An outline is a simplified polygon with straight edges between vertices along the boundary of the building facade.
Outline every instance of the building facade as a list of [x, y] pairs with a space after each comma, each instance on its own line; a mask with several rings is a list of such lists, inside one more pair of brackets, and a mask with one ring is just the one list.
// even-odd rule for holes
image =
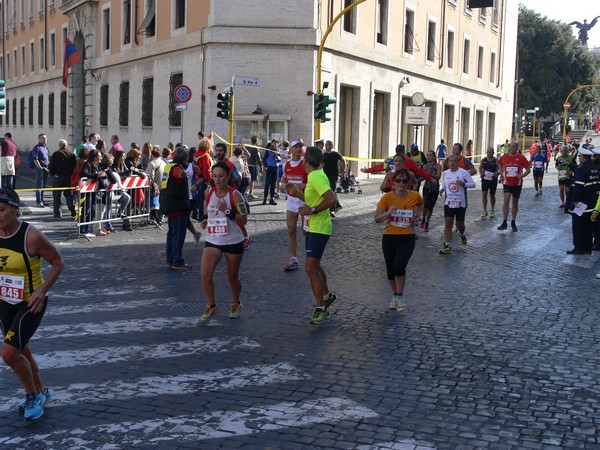
[[[8, 112], [0, 119], [3, 132], [11, 131], [22, 150], [34, 146], [39, 132], [47, 133], [51, 147], [62, 137], [75, 144], [81, 135], [97, 132], [105, 139], [117, 133], [124, 145], [149, 141], [163, 146], [170, 141], [196, 145], [196, 132], [203, 129], [228, 139], [228, 122], [217, 117], [217, 94], [231, 85], [235, 76], [235, 137], [260, 136], [263, 142], [272, 137], [303, 138], [308, 144], [314, 137], [313, 92], [318, 91], [316, 66], [319, 45], [328, 27], [351, 0], [39, 0], [0, 0], [2, 36], [0, 68], [7, 85]], [[366, 0], [350, 10], [331, 29], [322, 56], [322, 80], [329, 84], [324, 92], [337, 98], [329, 121], [321, 125], [321, 137], [333, 140], [341, 154], [362, 158], [381, 158], [392, 152], [396, 144], [417, 142], [422, 149], [433, 149], [443, 137], [447, 143], [473, 141], [475, 154], [510, 137], [512, 120], [518, 7], [516, 0], [495, 0], [492, 8], [470, 9], [466, 0]], [[67, 89], [62, 84], [64, 48], [68, 36], [84, 59], [70, 70]], [[430, 120], [418, 126], [409, 124], [407, 110], [421, 94]], [[192, 96], [185, 111], [177, 111], [173, 91], [180, 83], [190, 87]]]

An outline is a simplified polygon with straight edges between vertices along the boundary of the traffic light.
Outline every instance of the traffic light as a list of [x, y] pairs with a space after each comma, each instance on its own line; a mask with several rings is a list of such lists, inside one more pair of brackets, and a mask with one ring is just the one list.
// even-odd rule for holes
[[327, 115], [333, 111], [329, 107], [329, 105], [335, 104], [337, 101], [335, 97], [325, 95], [322, 93], [314, 93], [314, 119], [322, 122], [326, 122], [331, 120]]
[[5, 86], [5, 82], [4, 80], [0, 80], [0, 115], [5, 115], [6, 113], [6, 101]]
[[230, 88], [226, 91], [217, 95], [217, 99], [220, 101], [217, 104], [218, 111], [217, 114], [218, 117], [229, 121], [231, 120], [231, 106], [233, 99], [233, 87], [228, 87]]

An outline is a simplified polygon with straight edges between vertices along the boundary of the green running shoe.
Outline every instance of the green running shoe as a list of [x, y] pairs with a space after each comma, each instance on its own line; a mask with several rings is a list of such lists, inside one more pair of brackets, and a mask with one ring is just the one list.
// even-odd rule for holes
[[200, 319], [202, 321], [207, 321], [209, 320], [217, 314], [217, 308], [218, 307], [214, 306], [207, 305], [205, 310], [203, 314]]
[[322, 323], [328, 319], [330, 315], [329, 311], [325, 309], [320, 309], [316, 308], [314, 313], [310, 321], [311, 324], [318, 324]]
[[443, 248], [438, 252], [441, 254], [448, 254], [452, 253], [452, 251], [451, 247], [445, 244]]
[[337, 301], [337, 297], [335, 293], [331, 292], [330, 293], [328, 299], [324, 301], [325, 307], [328, 308], [332, 305]]

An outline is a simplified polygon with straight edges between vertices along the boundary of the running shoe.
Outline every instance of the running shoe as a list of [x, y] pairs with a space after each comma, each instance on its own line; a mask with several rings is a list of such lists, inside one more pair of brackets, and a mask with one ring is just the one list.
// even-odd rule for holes
[[441, 254], [448, 254], [452, 253], [452, 248], [448, 245], [445, 244], [443, 248], [438, 252]]
[[[44, 392], [40, 392], [38, 389], [38, 393], [44, 396], [44, 398], [42, 404], [44, 404], [49, 403], [52, 399], [53, 397], [51, 392], [47, 387]], [[19, 412], [20, 414], [24, 414], [25, 409], [26, 405], [26, 400], [19, 405]]]
[[194, 237], [195, 247], [198, 247], [200, 243], [201, 235], [202, 237], [202, 232], [201, 230], [197, 230], [196, 232], [195, 230]]
[[43, 404], [45, 400], [45, 395], [41, 393], [35, 394], [36, 393], [26, 394], [24, 410], [24, 416], [25, 420], [33, 420], [37, 419], [42, 416], [44, 412], [43, 408]]
[[325, 300], [324, 301], [325, 307], [328, 308], [334, 304], [337, 300], [337, 296], [335, 293], [331, 292], [330, 291], [328, 298]]
[[543, 196], [543, 191], [541, 190], [540, 189], [539, 194], [540, 197]]
[[173, 264], [171, 267], [171, 269], [176, 270], [192, 270], [193, 266], [189, 265], [184, 263], [185, 264]]
[[425, 232], [429, 232], [429, 224], [427, 223], [425, 223], [424, 230]]
[[284, 271], [289, 272], [287, 271], [292, 271], [299, 270], [299, 264], [296, 260], [292, 259], [291, 259], [289, 263], [285, 266], [284, 267]]
[[481, 218], [486, 218], [488, 215], [487, 211], [483, 211], [481, 214]]
[[396, 295], [395, 298], [396, 298], [396, 302], [397, 304], [396, 309], [398, 312], [402, 312], [407, 310], [407, 307], [404, 296], [402, 295]]
[[496, 229], [501, 230], [506, 230], [507, 228], [507, 222], [505, 221], [503, 221], [499, 227]]
[[104, 231], [100, 230], [95, 233], [96, 236], [106, 236], [110, 233], [108, 233]]
[[249, 249], [250, 246], [255, 242], [253, 238], [249, 236], [250, 237], [245, 238], [244, 241], [244, 248], [245, 250]]
[[394, 294], [388, 308], [390, 310], [397, 310], [398, 304], [397, 296]]
[[459, 233], [460, 240], [462, 245], [467, 245], [467, 239], [465, 235], [461, 233]]
[[203, 314], [200, 319], [202, 321], [207, 321], [209, 320], [216, 315], [218, 311], [216, 306], [213, 306], [207, 305], [205, 310]]
[[511, 221], [511, 228], [513, 232], [517, 232], [518, 231], [515, 221]]
[[314, 313], [310, 321], [311, 324], [318, 324], [322, 323], [328, 319], [330, 315], [329, 311], [325, 309], [317, 309], [319, 308], [315, 309]]
[[241, 303], [237, 302], [233, 302], [231, 306], [231, 309], [229, 314], [229, 318], [231, 319], [235, 319], [239, 318], [239, 316], [241, 309]]
[[535, 198], [539, 197], [540, 193], [539, 195], [539, 192], [536, 192], [534, 196]]
[[489, 218], [495, 218], [495, 214], [494, 210], [491, 210], [489, 216]]

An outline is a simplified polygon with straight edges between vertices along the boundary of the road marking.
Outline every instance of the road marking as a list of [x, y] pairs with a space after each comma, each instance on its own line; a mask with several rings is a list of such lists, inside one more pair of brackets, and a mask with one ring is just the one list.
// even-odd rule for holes
[[98, 335], [119, 334], [137, 332], [145, 332], [166, 329], [173, 329], [194, 328], [199, 326], [199, 318], [191, 317], [168, 317], [164, 318], [159, 318], [127, 320], [77, 324], [67, 325], [58, 325], [42, 326], [36, 333], [34, 338], [39, 339], [64, 338], [71, 337], [81, 337], [91, 335]]
[[[35, 356], [40, 367], [45, 370], [50, 369], [97, 365], [134, 360], [140, 361], [144, 360], [174, 358], [191, 355], [205, 353], [225, 352], [243, 349], [247, 350], [261, 348], [260, 344], [243, 337], [232, 337], [227, 339], [213, 338], [205, 340], [192, 340], [143, 346], [139, 345], [129, 345], [118, 347], [105, 347], [66, 351], [52, 352]], [[0, 368], [0, 372], [10, 370], [4, 363]]]
[[177, 302], [181, 303], [181, 300], [174, 297], [162, 299], [153, 299], [112, 302], [105, 302], [93, 304], [79, 304], [71, 306], [59, 306], [53, 305], [47, 309], [44, 315], [47, 316], [60, 316], [72, 314], [99, 312], [108, 312], [122, 310], [135, 309], [141, 307], [147, 307], [164, 306], [168, 307]]
[[397, 441], [391, 442], [376, 443], [372, 445], [361, 445], [353, 448], [353, 450], [417, 450], [415, 449], [424, 450], [435, 450], [436, 448], [433, 444], [426, 442], [422, 441], [418, 441], [414, 439], [402, 439]]
[[29, 446], [35, 446], [38, 442], [46, 447], [68, 448], [75, 446], [80, 447], [87, 446], [107, 448], [108, 443], [122, 448], [163, 444], [169, 441], [175, 443], [183, 441], [194, 442], [210, 439], [227, 438], [283, 429], [287, 428], [307, 426], [325, 422], [335, 422], [343, 420], [360, 420], [379, 416], [375, 412], [349, 399], [333, 397], [297, 403], [293, 402], [286, 402], [260, 407], [252, 407], [241, 411], [223, 410], [200, 414], [96, 425], [85, 428], [63, 429], [41, 434], [34, 434], [23, 437], [8, 438], [2, 443], [17, 445], [25, 443]]
[[[119, 380], [109, 381], [97, 384], [87, 383], [78, 383], [65, 386], [56, 386], [52, 388], [53, 397], [51, 407], [79, 404], [88, 404], [114, 400], [125, 400], [135, 398], [147, 398], [162, 395], [176, 395], [187, 394], [192, 395], [202, 392], [210, 392], [243, 388], [247, 386], [262, 386], [275, 383], [283, 383], [311, 379], [310, 375], [303, 373], [288, 363], [280, 363], [243, 367], [228, 368], [210, 372], [200, 372], [170, 376], [160, 376], [144, 377], [123, 381]], [[21, 400], [22, 389], [7, 396], [0, 397], [0, 411], [8, 411], [16, 408], [17, 399]]]
[[[156, 292], [158, 288], [154, 286], [145, 285], [145, 286], [126, 288], [116, 288], [112, 287], [106, 288], [98, 288], [94, 287], [94, 296], [103, 298], [113, 296], [129, 296], [133, 294], [139, 295], [139, 294]], [[65, 298], [69, 300], [83, 298], [87, 298], [90, 289], [80, 289], [78, 290], [66, 290], [59, 292], [51, 292], [52, 298]]]

